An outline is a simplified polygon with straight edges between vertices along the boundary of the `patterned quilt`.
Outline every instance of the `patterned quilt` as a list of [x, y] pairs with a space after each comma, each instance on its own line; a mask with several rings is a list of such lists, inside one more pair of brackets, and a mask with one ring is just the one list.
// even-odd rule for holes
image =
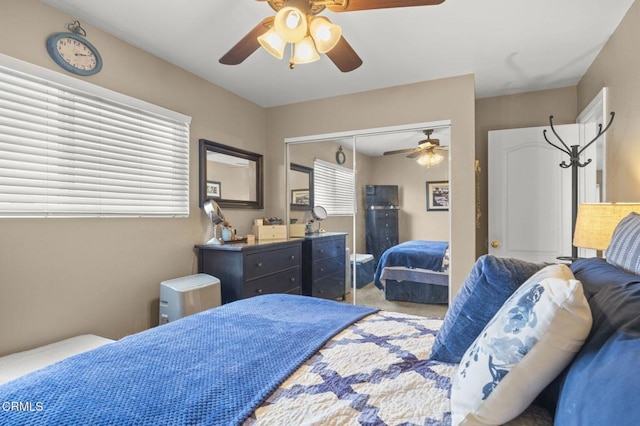
[[[447, 364], [428, 360], [435, 335], [443, 321], [393, 312], [380, 311], [357, 322], [337, 335], [284, 382], [246, 421], [245, 425], [435, 425], [451, 425], [450, 398], [450, 385], [458, 364]], [[543, 410], [532, 408], [509, 425], [551, 425], [553, 420]]]

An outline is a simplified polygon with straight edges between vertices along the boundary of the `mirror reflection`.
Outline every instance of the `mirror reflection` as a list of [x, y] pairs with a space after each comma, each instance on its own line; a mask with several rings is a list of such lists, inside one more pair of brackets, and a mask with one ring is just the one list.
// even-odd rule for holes
[[[346, 239], [349, 281], [346, 291], [346, 300], [350, 303], [379, 307], [386, 310], [428, 316], [444, 317], [448, 306], [448, 267], [450, 260], [447, 248], [450, 240], [450, 208], [429, 209], [427, 202], [429, 194], [429, 183], [438, 182], [448, 186], [449, 166], [450, 127], [446, 125], [434, 129], [428, 136], [442, 147], [437, 152], [445, 158], [437, 164], [422, 165], [413, 153], [427, 137], [422, 127], [403, 131], [360, 135], [339, 140], [324, 140], [314, 139], [304, 143], [298, 141], [288, 145], [288, 158], [293, 163], [309, 165], [316, 164], [316, 160], [355, 170], [355, 194], [357, 206], [355, 215], [331, 215], [322, 222], [322, 228], [329, 232], [344, 232], [348, 234]], [[381, 262], [382, 256], [390, 250], [411, 249], [419, 244], [419, 258], [429, 258], [434, 263], [420, 268], [419, 274], [401, 261], [397, 264]], [[306, 221], [311, 217], [310, 212], [297, 212], [291, 207], [290, 218]], [[338, 165], [334, 155], [342, 146], [347, 158], [344, 164]], [[433, 256], [421, 256], [427, 251], [426, 245], [438, 250]], [[379, 269], [384, 284], [379, 280], [380, 287], [373, 281]], [[385, 269], [405, 276], [383, 275]], [[388, 187], [395, 190], [391, 199], [385, 191]], [[317, 186], [320, 167], [314, 169]], [[291, 173], [289, 173], [290, 189], [294, 189]], [[315, 205], [322, 204], [316, 198]]]
[[215, 200], [220, 207], [253, 208], [263, 208], [262, 155], [206, 140], [200, 139], [200, 202], [201, 206], [207, 200]]
[[310, 210], [313, 206], [313, 168], [308, 167], [293, 163], [290, 166], [290, 170], [289, 175], [291, 191], [291, 210]]

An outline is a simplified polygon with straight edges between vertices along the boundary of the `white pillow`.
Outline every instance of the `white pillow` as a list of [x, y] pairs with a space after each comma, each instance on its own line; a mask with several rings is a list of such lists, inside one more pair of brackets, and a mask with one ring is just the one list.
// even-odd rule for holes
[[590, 330], [592, 322], [591, 313], [580, 282], [576, 280], [566, 265], [551, 265], [544, 268], [527, 280], [505, 303], [466, 352], [454, 377], [451, 395], [452, 425], [496, 425], [505, 423], [521, 414], [536, 397], [569, 363], [582, 346]]

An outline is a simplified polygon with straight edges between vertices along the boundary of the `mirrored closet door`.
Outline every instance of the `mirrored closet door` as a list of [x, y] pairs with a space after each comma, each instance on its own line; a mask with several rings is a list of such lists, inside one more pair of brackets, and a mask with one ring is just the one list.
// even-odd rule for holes
[[[299, 225], [297, 230], [305, 229], [305, 238], [312, 238], [323, 233], [345, 233], [347, 267], [344, 296], [346, 301], [390, 310], [429, 316], [443, 316], [448, 304], [448, 279], [447, 266], [451, 261], [448, 250], [450, 230], [448, 196], [450, 127], [449, 122], [439, 122], [339, 134], [314, 136], [287, 140], [287, 160], [290, 166], [287, 176], [287, 190], [289, 195], [288, 220]], [[344, 183], [338, 188], [325, 185], [320, 178], [326, 173], [342, 175], [352, 179], [350, 199], [340, 199], [346, 206], [345, 211], [335, 212], [336, 206], [331, 205], [326, 219], [319, 221], [314, 218], [314, 207], [330, 204], [344, 195], [339, 193]], [[298, 170], [300, 166], [305, 167], [313, 178], [310, 186], [314, 201], [305, 210], [296, 203], [304, 198]], [[415, 253], [428, 252], [418, 260], [409, 258]], [[421, 261], [425, 257], [431, 259], [426, 263]], [[323, 194], [327, 190], [338, 193]]]

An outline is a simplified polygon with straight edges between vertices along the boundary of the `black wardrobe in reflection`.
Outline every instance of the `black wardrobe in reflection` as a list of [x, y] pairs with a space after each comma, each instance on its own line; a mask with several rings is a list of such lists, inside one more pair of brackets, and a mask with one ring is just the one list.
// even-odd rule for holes
[[374, 256], [376, 266], [382, 254], [389, 248], [399, 244], [398, 227], [398, 185], [365, 185], [366, 210], [365, 215], [366, 237], [366, 251]]

